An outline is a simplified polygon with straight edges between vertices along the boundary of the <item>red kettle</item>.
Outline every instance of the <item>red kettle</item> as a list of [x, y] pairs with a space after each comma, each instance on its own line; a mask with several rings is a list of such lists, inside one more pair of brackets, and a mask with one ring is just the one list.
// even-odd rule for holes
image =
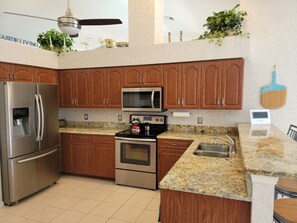
[[133, 135], [134, 134], [139, 134], [140, 132], [140, 120], [138, 119], [133, 119], [130, 124], [130, 129]]

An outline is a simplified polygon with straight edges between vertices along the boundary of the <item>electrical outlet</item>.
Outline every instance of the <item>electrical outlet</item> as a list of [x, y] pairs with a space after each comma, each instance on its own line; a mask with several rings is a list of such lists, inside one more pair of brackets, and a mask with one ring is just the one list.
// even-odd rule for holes
[[203, 118], [202, 117], [198, 117], [197, 123], [199, 124], [203, 124]]
[[122, 115], [118, 115], [118, 121], [122, 121]]
[[84, 114], [84, 120], [88, 120], [88, 114]]

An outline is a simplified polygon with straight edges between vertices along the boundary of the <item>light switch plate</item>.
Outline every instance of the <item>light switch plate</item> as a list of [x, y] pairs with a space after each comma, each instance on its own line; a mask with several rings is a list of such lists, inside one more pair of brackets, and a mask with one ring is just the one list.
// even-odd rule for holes
[[122, 115], [118, 115], [118, 121], [122, 121]]
[[199, 124], [203, 124], [203, 118], [202, 117], [198, 117], [197, 123]]
[[84, 114], [84, 120], [88, 120], [88, 114]]

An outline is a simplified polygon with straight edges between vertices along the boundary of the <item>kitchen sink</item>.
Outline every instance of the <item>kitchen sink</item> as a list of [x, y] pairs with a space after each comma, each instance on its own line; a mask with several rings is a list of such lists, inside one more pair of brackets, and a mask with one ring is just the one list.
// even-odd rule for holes
[[220, 144], [204, 143], [200, 143], [198, 147], [196, 149], [193, 154], [199, 156], [220, 157], [229, 157], [229, 146], [224, 144]]

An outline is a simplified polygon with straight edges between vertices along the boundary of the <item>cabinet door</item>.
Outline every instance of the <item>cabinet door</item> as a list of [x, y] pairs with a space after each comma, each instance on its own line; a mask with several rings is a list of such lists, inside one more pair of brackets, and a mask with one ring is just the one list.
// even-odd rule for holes
[[143, 85], [145, 86], [162, 87], [163, 85], [163, 65], [152, 65], [150, 66], [143, 66], [142, 70], [143, 74]]
[[180, 157], [180, 155], [176, 153], [176, 151], [173, 147], [173, 149], [162, 148], [158, 148], [158, 183], [160, 183], [160, 182], [163, 178], [169, 171]]
[[218, 109], [220, 108], [221, 98], [220, 100], [221, 92], [221, 84], [220, 86], [221, 80], [220, 81], [221, 75], [221, 69], [218, 61], [211, 61], [207, 62], [202, 62], [202, 88], [201, 99], [202, 105], [201, 103], [201, 108], [208, 109]]
[[242, 109], [242, 102], [243, 80], [243, 73], [244, 61], [241, 59], [233, 59], [235, 60], [230, 60], [222, 61], [223, 72], [222, 75], [222, 86], [221, 105], [221, 109]]
[[59, 99], [60, 107], [74, 107], [75, 90], [73, 87], [73, 76], [71, 71], [70, 70], [67, 70], [63, 71], [59, 71]]
[[89, 171], [90, 173], [89, 164], [89, 156], [91, 149], [91, 143], [83, 142], [78, 142], [72, 141], [71, 145], [72, 161], [72, 165], [73, 173], [80, 174], [84, 174], [88, 175]]
[[140, 66], [135, 66], [133, 67], [125, 67], [123, 70], [124, 74], [123, 83], [124, 81], [123, 86], [126, 87], [139, 87], [143, 84], [142, 71], [142, 67]]
[[9, 81], [11, 77], [11, 66], [13, 65], [5, 63], [0, 63], [0, 81]]
[[115, 177], [115, 141], [114, 136], [94, 135], [92, 137], [92, 146], [94, 154], [93, 158], [94, 157], [96, 157], [96, 160], [94, 160], [97, 164], [98, 165], [94, 168], [98, 168], [97, 169], [96, 175], [101, 177], [114, 179]]
[[121, 108], [121, 89], [123, 85], [123, 69], [121, 68], [107, 68], [106, 80], [106, 87], [105, 89], [107, 93], [107, 107], [112, 108]]
[[13, 65], [14, 72], [13, 73], [13, 77], [14, 81], [21, 82], [35, 82], [36, 79], [35, 74], [35, 69], [34, 67], [19, 65]]
[[201, 82], [201, 65], [198, 61], [194, 63], [184, 63], [182, 66], [182, 83], [181, 81], [182, 87], [181, 86], [182, 92], [182, 108], [193, 109], [201, 108], [200, 107], [200, 94], [201, 88], [200, 90]]
[[158, 142], [158, 184], [168, 172], [182, 155], [191, 144], [194, 141], [190, 140], [181, 140], [163, 139], [159, 139]]
[[63, 173], [71, 173], [73, 172], [72, 167], [72, 163], [71, 146], [71, 134], [60, 134], [61, 140], [61, 169]]
[[180, 108], [181, 104], [181, 64], [172, 64], [168, 65], [165, 65], [164, 68], [164, 107], [168, 109]]
[[106, 69], [102, 68], [104, 69], [95, 69], [90, 71], [90, 106], [96, 108], [101, 108], [106, 107], [106, 87], [105, 89], [106, 81]]
[[36, 79], [37, 83], [55, 84], [58, 84], [58, 78], [57, 71], [50, 69], [40, 68], [36, 68]]
[[74, 89], [76, 90], [75, 95], [75, 105], [76, 107], [85, 108], [89, 107], [89, 70], [85, 69], [87, 70], [77, 70], [73, 71], [73, 75], [75, 76], [74, 83]]

